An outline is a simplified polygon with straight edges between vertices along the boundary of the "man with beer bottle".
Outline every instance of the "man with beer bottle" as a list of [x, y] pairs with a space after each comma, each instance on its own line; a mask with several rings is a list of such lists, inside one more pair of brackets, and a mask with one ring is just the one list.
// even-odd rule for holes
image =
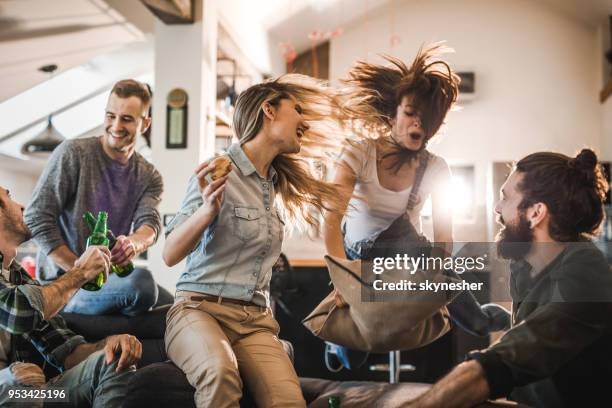
[[[108, 228], [116, 234], [116, 243], [111, 250], [112, 264], [125, 268], [141, 253], [154, 244], [159, 234], [161, 226], [158, 208], [163, 187], [161, 174], [135, 150], [137, 138], [150, 127], [151, 119], [148, 114], [151, 96], [146, 86], [134, 80], [123, 80], [115, 84], [110, 94], [105, 111], [104, 132], [103, 136], [67, 140], [55, 149], [37, 185], [25, 214], [25, 220], [40, 250], [37, 261], [37, 276], [44, 284], [54, 280], [72, 267], [79, 254], [83, 253], [90, 230], [82, 215], [89, 211], [96, 215], [101, 211], [108, 212]], [[132, 273], [122, 278], [112, 273], [99, 291], [80, 290], [67, 304], [63, 311], [94, 315], [116, 313], [132, 316], [145, 312], [157, 303], [159, 290], [150, 271], [137, 267]]]
[[142, 345], [136, 337], [125, 334], [109, 336], [95, 343], [87, 343], [84, 337], [70, 330], [58, 312], [81, 286], [92, 280], [100, 273], [107, 275], [110, 268], [110, 251], [104, 246], [92, 245], [74, 262], [74, 266], [53, 282], [44, 286], [33, 280], [15, 259], [17, 247], [31, 237], [31, 233], [23, 220], [23, 206], [11, 199], [9, 191], [0, 186], [0, 407], [13, 402], [19, 406], [30, 406], [34, 404], [10, 398], [9, 390], [26, 387], [44, 387], [48, 390], [61, 391], [65, 394], [53, 394], [73, 406], [91, 406], [95, 408], [106, 408], [121, 407], [127, 394], [127, 385], [142, 354]]

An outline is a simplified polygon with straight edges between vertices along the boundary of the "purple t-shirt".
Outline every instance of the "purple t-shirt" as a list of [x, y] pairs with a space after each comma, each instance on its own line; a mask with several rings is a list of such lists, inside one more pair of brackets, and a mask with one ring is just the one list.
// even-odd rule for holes
[[135, 162], [131, 160], [125, 165], [115, 161], [102, 154], [106, 167], [101, 168], [100, 178], [94, 191], [90, 210], [96, 218], [98, 211], [106, 211], [108, 214], [108, 227], [113, 231], [116, 236], [130, 234], [133, 216], [136, 209], [137, 202], [131, 198], [130, 192], [137, 191], [137, 185], [136, 174], [134, 171]]
[[98, 211], [108, 211], [108, 226], [117, 235], [125, 235], [145, 224], [151, 226], [158, 235], [161, 227], [160, 216], [157, 208], [161, 199], [163, 185], [161, 176], [154, 166], [137, 153], [132, 156], [126, 165], [114, 161], [105, 154], [102, 147], [100, 137], [67, 140], [55, 149], [38, 182], [24, 216], [25, 222], [31, 230], [35, 241], [39, 247], [37, 276], [42, 282], [55, 279], [64, 272], [48, 257], [49, 253], [64, 243], [78, 256], [83, 253], [89, 230], [82, 217], [86, 211], [90, 211], [96, 216]]

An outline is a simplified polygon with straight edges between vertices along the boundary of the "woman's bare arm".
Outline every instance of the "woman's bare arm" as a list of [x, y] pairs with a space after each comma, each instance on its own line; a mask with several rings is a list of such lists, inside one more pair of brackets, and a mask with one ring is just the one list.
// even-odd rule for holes
[[342, 162], [339, 162], [336, 167], [333, 183], [339, 186], [341, 193], [338, 199], [337, 208], [340, 213], [336, 213], [328, 211], [325, 215], [323, 231], [326, 250], [329, 255], [341, 258], [346, 258], [341, 230], [342, 214], [346, 211], [351, 196], [355, 187], [356, 181], [356, 176], [352, 169]]

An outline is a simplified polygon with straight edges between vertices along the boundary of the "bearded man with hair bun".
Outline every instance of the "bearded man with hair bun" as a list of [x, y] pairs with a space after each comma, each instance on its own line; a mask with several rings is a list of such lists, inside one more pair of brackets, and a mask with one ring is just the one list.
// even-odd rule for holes
[[495, 208], [502, 229], [498, 235], [498, 253], [511, 261], [510, 289], [513, 301], [513, 327], [497, 342], [486, 349], [470, 353], [467, 361], [459, 365], [425, 394], [408, 406], [413, 408], [442, 407], [449, 408], [470, 407], [485, 400], [504, 397], [535, 407], [600, 407], [609, 397], [609, 380], [612, 376], [612, 274], [605, 256], [591, 241], [604, 221], [604, 200], [609, 187], [595, 153], [589, 149], [583, 149], [576, 157], [550, 152], [533, 153], [518, 161], [501, 189], [501, 197]]

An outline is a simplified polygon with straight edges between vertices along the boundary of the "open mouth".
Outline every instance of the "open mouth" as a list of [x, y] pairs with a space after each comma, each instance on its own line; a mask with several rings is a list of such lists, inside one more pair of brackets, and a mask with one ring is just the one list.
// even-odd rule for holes
[[410, 136], [411, 140], [416, 141], [420, 141], [422, 139], [422, 135], [419, 133], [414, 132], [409, 134], [411, 135]]
[[126, 136], [127, 135], [123, 132], [117, 133], [112, 131], [110, 127], [106, 127], [108, 128], [105, 128], [105, 133], [115, 139], [120, 139]]

